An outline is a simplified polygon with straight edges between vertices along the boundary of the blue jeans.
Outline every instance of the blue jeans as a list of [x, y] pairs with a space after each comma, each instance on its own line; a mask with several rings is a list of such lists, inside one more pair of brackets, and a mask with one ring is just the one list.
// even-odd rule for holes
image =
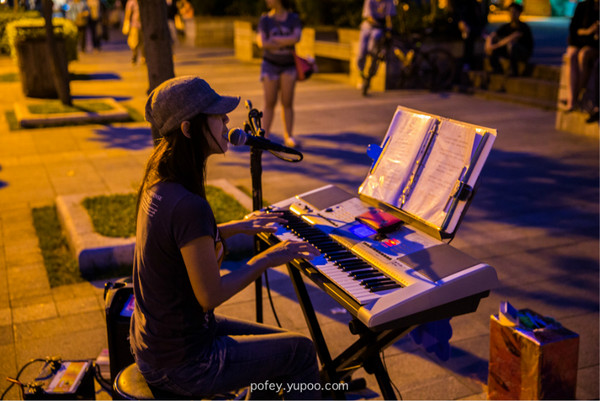
[[363, 72], [366, 62], [366, 58], [369, 52], [374, 49], [375, 45], [382, 37], [384, 30], [380, 27], [374, 27], [366, 21], [363, 21], [360, 27], [360, 32], [357, 65], [360, 72]]
[[251, 399], [272, 399], [277, 397], [276, 391], [267, 391], [280, 385], [284, 399], [317, 399], [321, 397], [321, 391], [300, 389], [298, 383], [309, 383], [314, 385], [319, 383], [319, 374], [314, 345], [310, 339], [304, 336], [274, 327], [216, 315], [217, 327], [217, 337], [206, 354], [191, 357], [189, 362], [173, 368], [153, 367], [137, 358], [136, 363], [148, 383], [160, 389], [185, 396], [198, 396], [225, 393], [249, 386], [252, 390]]

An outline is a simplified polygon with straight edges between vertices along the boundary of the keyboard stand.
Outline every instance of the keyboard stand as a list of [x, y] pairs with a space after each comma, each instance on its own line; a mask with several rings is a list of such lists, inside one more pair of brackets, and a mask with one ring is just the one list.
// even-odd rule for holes
[[[331, 356], [321, 329], [311, 300], [304, 282], [302, 272], [306, 272], [317, 285], [332, 296], [331, 288], [324, 285], [313, 277], [310, 272], [292, 262], [287, 267], [310, 333], [316, 348], [317, 354], [322, 365], [321, 373], [323, 378], [329, 383], [339, 383], [344, 380], [348, 380], [353, 372], [361, 367], [368, 373], [376, 377], [383, 399], [395, 400], [397, 396], [381, 358], [380, 353], [407, 334], [418, 325], [428, 322], [445, 319], [476, 311], [481, 299], [489, 295], [489, 291], [480, 293], [456, 300], [451, 302], [371, 329], [355, 318], [349, 324], [349, 329], [352, 334], [359, 337], [355, 342], [334, 359]], [[331, 393], [335, 399], [346, 399], [343, 390]]]
[[[363, 366], [368, 373], [374, 374], [380, 387], [383, 399], [393, 400], [397, 399], [389, 377], [379, 355], [381, 351], [409, 332], [413, 327], [400, 327], [379, 332], [375, 332], [370, 330], [355, 318], [351, 323], [350, 330], [353, 334], [359, 335], [359, 339], [336, 358], [332, 359], [316, 316], [313, 305], [300, 272], [296, 267], [288, 264], [288, 269], [306, 321], [318, 355], [322, 365], [322, 374], [327, 383], [339, 383], [343, 380], [349, 378], [352, 372]], [[343, 391], [337, 391], [332, 393], [335, 399], [346, 399]]]

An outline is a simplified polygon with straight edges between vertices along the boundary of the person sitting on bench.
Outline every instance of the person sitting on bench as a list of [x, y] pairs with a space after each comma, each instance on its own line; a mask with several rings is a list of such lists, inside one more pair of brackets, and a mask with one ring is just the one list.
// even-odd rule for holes
[[517, 3], [513, 3], [509, 6], [510, 18], [510, 22], [501, 26], [494, 32], [487, 36], [485, 44], [485, 52], [488, 57], [493, 73], [503, 74], [504, 70], [500, 62], [500, 58], [505, 58], [510, 60], [510, 76], [519, 76], [519, 63], [527, 64], [533, 52], [534, 44], [533, 36], [530, 27], [519, 19], [523, 10], [523, 6]]

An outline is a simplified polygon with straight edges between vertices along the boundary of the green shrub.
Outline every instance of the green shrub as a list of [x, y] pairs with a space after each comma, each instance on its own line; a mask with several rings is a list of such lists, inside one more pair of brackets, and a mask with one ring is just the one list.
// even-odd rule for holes
[[10, 47], [7, 36], [5, 32], [6, 26], [10, 21], [19, 20], [25, 18], [33, 18], [40, 17], [39, 12], [35, 11], [22, 11], [18, 12], [12, 11], [0, 11], [0, 54], [10, 54]]
[[[21, 19], [10, 22], [6, 25], [6, 34], [10, 48], [11, 56], [16, 59], [16, 44], [22, 42], [30, 40], [45, 40], [46, 36], [45, 25], [45, 20], [41, 17], [37, 18], [29, 18]], [[55, 38], [65, 40], [65, 45], [67, 53], [67, 61], [77, 60], [77, 35], [78, 33], [76, 25], [71, 21], [63, 18], [53, 18], [53, 22]]]

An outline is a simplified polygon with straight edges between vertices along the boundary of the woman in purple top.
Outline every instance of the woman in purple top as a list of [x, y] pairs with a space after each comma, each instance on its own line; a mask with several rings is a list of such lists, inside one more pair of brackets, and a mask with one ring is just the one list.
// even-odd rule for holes
[[[193, 75], [170, 79], [152, 91], [146, 104], [145, 116], [161, 137], [147, 164], [139, 195], [133, 279], [135, 306], [131, 321], [130, 342], [137, 366], [149, 385], [174, 394], [179, 398], [198, 397], [231, 391], [247, 386], [258, 388], [267, 381], [283, 387], [283, 395], [290, 399], [319, 397], [319, 391], [301, 391], [292, 384], [307, 383], [318, 384], [318, 367], [313, 342], [304, 336], [274, 327], [217, 315], [212, 310], [255, 281], [267, 268], [278, 266], [297, 258], [311, 258], [319, 252], [308, 243], [284, 241], [254, 256], [243, 265], [228, 273], [219, 271], [224, 252], [223, 239], [238, 233], [252, 234], [275, 231], [273, 224], [285, 222], [278, 213], [254, 213], [241, 220], [217, 225], [205, 195], [206, 161], [211, 154], [223, 154], [227, 149], [228, 113], [237, 108], [240, 98], [219, 95], [203, 80]], [[253, 397], [275, 398], [273, 393], [254, 394]]]
[[300, 40], [302, 27], [298, 14], [291, 11], [288, 0], [265, 0], [269, 11], [261, 16], [258, 27], [258, 44], [263, 50], [263, 58], [260, 78], [263, 83], [264, 95], [264, 103], [262, 123], [267, 135], [270, 133], [275, 108], [279, 95], [282, 108], [282, 116], [285, 146], [296, 147], [300, 144], [293, 136], [294, 114], [293, 103], [297, 72], [294, 59], [294, 46]]

